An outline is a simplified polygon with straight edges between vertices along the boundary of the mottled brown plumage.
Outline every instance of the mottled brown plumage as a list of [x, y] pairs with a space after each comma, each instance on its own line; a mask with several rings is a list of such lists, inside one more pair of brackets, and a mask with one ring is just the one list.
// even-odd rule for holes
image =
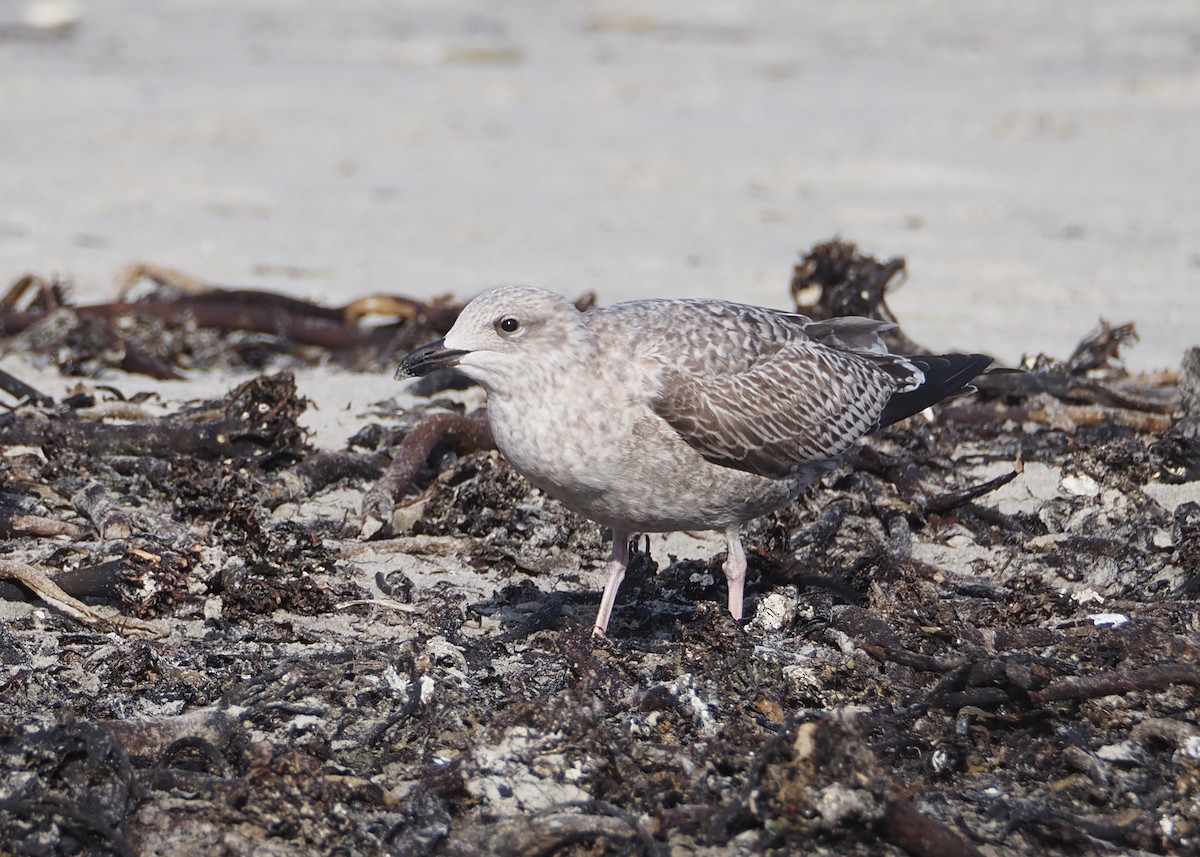
[[715, 300], [650, 300], [627, 302], [582, 313], [558, 294], [522, 286], [502, 286], [482, 294], [467, 306], [445, 339], [408, 355], [399, 371], [417, 374], [454, 364], [488, 391], [490, 424], [500, 451], [521, 474], [577, 512], [612, 528], [614, 545], [596, 631], [604, 633], [627, 562], [628, 538], [636, 532], [715, 529], [724, 531], [730, 553], [725, 565], [731, 614], [741, 619], [745, 561], [738, 532], [746, 522], [789, 502], [868, 431], [916, 412], [962, 388], [990, 362], [980, 355], [909, 357], [888, 354], [878, 334], [890, 325], [869, 319], [847, 318], [816, 322], [797, 314]]

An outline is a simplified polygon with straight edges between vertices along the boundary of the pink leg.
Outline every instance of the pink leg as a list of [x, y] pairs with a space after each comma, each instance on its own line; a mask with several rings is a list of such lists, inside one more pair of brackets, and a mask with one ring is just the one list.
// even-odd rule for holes
[[743, 613], [743, 598], [744, 584], [747, 564], [738, 529], [732, 528], [725, 532], [728, 553], [723, 568], [728, 583], [728, 604], [729, 610], [735, 620], [741, 620]]
[[612, 550], [606, 566], [608, 578], [592, 634], [599, 636], [604, 636], [609, 622], [618, 591], [624, 578], [629, 558], [629, 545], [630, 533], [614, 530]]

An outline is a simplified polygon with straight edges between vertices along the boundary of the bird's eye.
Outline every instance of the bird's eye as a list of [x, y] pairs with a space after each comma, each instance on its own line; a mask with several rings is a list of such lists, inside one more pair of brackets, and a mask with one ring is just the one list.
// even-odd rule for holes
[[517, 331], [521, 325], [517, 318], [509, 316], [501, 319], [497, 322], [497, 329], [502, 332], [511, 334]]

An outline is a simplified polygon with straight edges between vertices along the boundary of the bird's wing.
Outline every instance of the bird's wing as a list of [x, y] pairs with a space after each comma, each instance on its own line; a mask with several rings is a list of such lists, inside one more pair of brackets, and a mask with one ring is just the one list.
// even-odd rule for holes
[[783, 477], [803, 463], [823, 461], [846, 451], [858, 439], [876, 427], [891, 396], [899, 390], [912, 388], [922, 381], [921, 371], [902, 357], [841, 350], [811, 340], [801, 331], [786, 341], [757, 342], [757, 352], [751, 356], [739, 348], [727, 371], [696, 371], [695, 366], [712, 362], [711, 352], [702, 360], [677, 359], [665, 367], [658, 393], [651, 401], [651, 408], [710, 462], [766, 476]]
[[613, 305], [586, 313], [587, 324], [613, 355], [653, 365], [649, 407], [710, 462], [766, 476], [783, 477], [803, 463], [822, 461], [841, 453], [877, 425], [892, 394], [916, 388], [924, 380], [921, 369], [903, 357], [888, 354], [879, 333], [895, 325], [854, 316], [817, 322], [801, 315], [735, 303], [707, 300], [646, 300]]

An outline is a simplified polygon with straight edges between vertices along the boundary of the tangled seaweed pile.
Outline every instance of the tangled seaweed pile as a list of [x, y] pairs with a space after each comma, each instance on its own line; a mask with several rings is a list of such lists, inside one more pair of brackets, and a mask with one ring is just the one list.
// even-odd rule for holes
[[[0, 632], [0, 841], [11, 854], [829, 854], [1193, 854], [1200, 850], [1200, 439], [1200, 351], [1190, 351], [1180, 375], [1128, 377], [1116, 354], [1133, 329], [1103, 327], [1068, 358], [987, 376], [978, 395], [879, 434], [813, 493], [747, 530], [749, 620], [740, 628], [724, 612], [720, 554], [638, 545], [608, 639], [590, 638], [604, 549], [600, 531], [531, 488], [499, 459], [450, 377], [425, 385], [421, 402], [361, 431], [346, 450], [313, 449], [297, 423], [307, 404], [288, 372], [259, 377], [210, 402], [155, 417], [108, 386], [56, 403], [2, 380], [23, 403], [2, 419], [0, 597], [10, 600]], [[818, 246], [798, 266], [793, 291], [806, 314], [886, 314], [885, 292], [902, 268], [837, 243]], [[154, 305], [177, 350], [155, 358], [173, 371], [214, 337], [235, 336], [243, 354], [292, 354], [280, 331], [221, 333]], [[60, 366], [124, 365], [129, 348], [107, 348], [72, 363], [62, 337], [38, 341]], [[447, 326], [412, 315], [394, 331], [414, 343]], [[374, 526], [329, 512], [332, 496], [351, 496]], [[138, 326], [91, 309], [76, 315], [119, 335]], [[369, 354], [404, 350], [373, 332]]]

